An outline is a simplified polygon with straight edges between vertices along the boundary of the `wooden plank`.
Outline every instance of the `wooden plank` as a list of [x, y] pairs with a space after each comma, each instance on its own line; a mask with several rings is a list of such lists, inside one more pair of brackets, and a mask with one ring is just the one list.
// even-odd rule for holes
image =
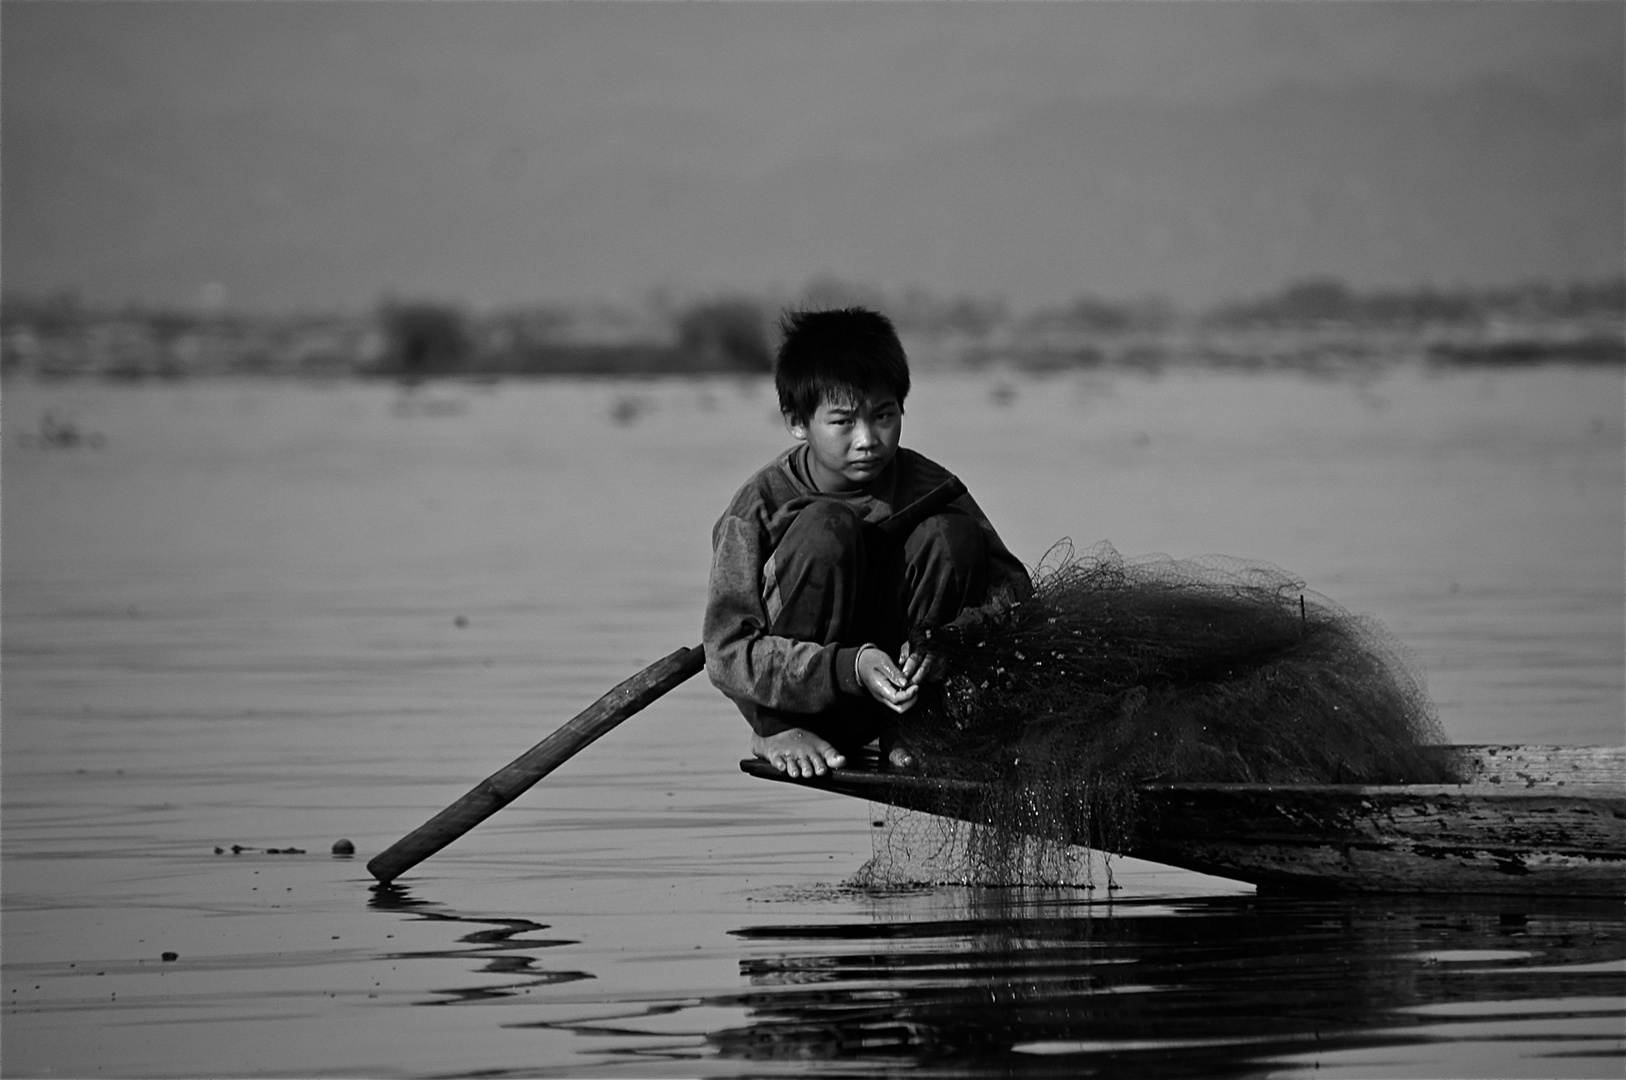
[[1485, 745], [1453, 747], [1466, 783], [1532, 787], [1547, 785], [1560, 786], [1603, 786], [1626, 789], [1626, 746]]
[[1424, 847], [1371, 847], [1304, 844], [1237, 844], [1170, 841], [1139, 846], [1126, 854], [1190, 870], [1248, 882], [1264, 889], [1398, 893], [1474, 894], [1616, 897], [1626, 896], [1626, 861], [1530, 850], [1439, 849]]
[[509, 803], [573, 755], [699, 671], [705, 663], [703, 646], [675, 651], [615, 687], [518, 758], [484, 780], [439, 813], [369, 861], [367, 868], [380, 882], [387, 883], [456, 840]]
[[1256, 843], [1314, 841], [1341, 844], [1423, 843], [1444, 847], [1507, 847], [1576, 852], [1611, 852], [1626, 858], [1626, 793], [1591, 787], [1586, 794], [1571, 794], [1552, 788], [1502, 790], [1462, 786], [1374, 787], [1210, 785], [1169, 785], [1141, 789], [1143, 831], [1188, 837]]
[[[1270, 887], [1351, 889], [1361, 891], [1511, 893], [1551, 895], [1626, 896], [1626, 747], [1468, 746], [1449, 749], [1462, 763], [1465, 783], [1440, 785], [1148, 785], [1140, 788], [1140, 813], [1132, 835], [1111, 842], [1100, 836], [1074, 838], [1097, 848]], [[988, 821], [991, 787], [969, 781], [875, 772], [874, 763], [804, 780], [790, 780], [761, 761], [744, 761], [741, 769], [754, 775], [970, 821]]]
[[1343, 791], [1313, 788], [1224, 790], [1217, 785], [1205, 788], [1166, 789], [1143, 796], [1143, 820], [1121, 853], [1270, 887], [1350, 889], [1355, 891], [1515, 893], [1554, 895], [1626, 896], [1626, 795], [1594, 787], [1588, 795], [1555, 794], [1555, 788], [1499, 790], [1465, 786], [1425, 791], [1373, 788]]

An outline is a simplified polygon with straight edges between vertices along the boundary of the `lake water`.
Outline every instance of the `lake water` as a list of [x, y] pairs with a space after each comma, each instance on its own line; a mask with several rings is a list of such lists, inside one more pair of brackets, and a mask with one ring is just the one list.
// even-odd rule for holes
[[[1626, 913], [1619, 902], [1256, 896], [1250, 886], [1120, 859], [1092, 890], [857, 889], [848, 885], [880, 834], [865, 803], [751, 780], [736, 769], [749, 744], [744, 722], [701, 677], [670, 693], [389, 889], [374, 887], [362, 864], [646, 663], [698, 640], [712, 522], [743, 478], [785, 443], [769, 385], [759, 380], [458, 385], [7, 384], [4, 389], [3, 1028], [6, 1076], [716, 1076], [755, 1075], [1622, 1076], [1626, 1045]], [[1054, 541], [1111, 542], [1124, 554], [1232, 555], [1272, 562], [1349, 609], [1377, 616], [1413, 651], [1453, 742], [1621, 743], [1626, 652], [1622, 372], [1554, 367], [1518, 371], [1374, 376], [919, 374], [904, 441], [959, 471], [1018, 556], [1035, 563]]]

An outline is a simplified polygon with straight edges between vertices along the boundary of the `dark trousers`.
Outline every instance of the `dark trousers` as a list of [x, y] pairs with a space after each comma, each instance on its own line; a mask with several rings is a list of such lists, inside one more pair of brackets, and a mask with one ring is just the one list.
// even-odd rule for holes
[[[853, 509], [838, 500], [818, 499], [800, 512], [772, 556], [770, 580], [765, 582], [771, 635], [848, 647], [874, 643], [896, 659], [903, 642], [912, 631], [950, 621], [963, 609], [985, 602], [988, 578], [987, 542], [976, 519], [952, 509], [926, 519], [904, 538], [891, 537], [864, 523]], [[760, 735], [770, 735], [795, 727], [810, 729], [849, 753], [877, 737], [894, 714], [865, 694], [818, 713], [797, 713], [755, 705], [752, 725]]]

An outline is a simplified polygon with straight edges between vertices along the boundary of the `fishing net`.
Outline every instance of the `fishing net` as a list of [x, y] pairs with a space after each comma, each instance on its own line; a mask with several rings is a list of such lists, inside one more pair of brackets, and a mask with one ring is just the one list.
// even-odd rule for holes
[[1444, 739], [1420, 677], [1376, 620], [1351, 614], [1276, 568], [1233, 560], [1182, 561], [1159, 556], [1129, 562], [1106, 544], [1078, 556], [1064, 541], [1040, 564], [1032, 598], [1000, 611], [968, 613], [949, 625], [922, 632], [912, 643], [947, 661], [948, 677], [899, 721], [898, 736], [922, 758], [927, 774], [983, 782], [975, 824], [889, 811], [873, 860], [860, 877], [871, 883], [936, 880], [984, 884], [1092, 884], [1093, 863], [1081, 845], [1112, 851], [1135, 827], [1137, 786], [1158, 782], [1307, 783], [1433, 783], [1454, 781], [1447, 759], [1428, 749]]

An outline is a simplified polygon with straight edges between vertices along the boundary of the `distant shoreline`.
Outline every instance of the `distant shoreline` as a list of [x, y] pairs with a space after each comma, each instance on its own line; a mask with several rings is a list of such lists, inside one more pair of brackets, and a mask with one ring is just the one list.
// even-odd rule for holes
[[[766, 373], [771, 370], [771, 321], [780, 301], [735, 295], [653, 310], [548, 307], [472, 312], [451, 303], [387, 301], [371, 312], [339, 314], [259, 314], [87, 308], [70, 296], [6, 299], [0, 310], [0, 372], [9, 377], [135, 381], [231, 376], [290, 378], [493, 379], [559, 376], [637, 377]], [[1524, 366], [1557, 363], [1626, 367], [1626, 278], [1565, 285], [1538, 283], [1497, 289], [1358, 293], [1333, 280], [1301, 282], [1269, 297], [1186, 315], [1157, 300], [1109, 301], [1084, 296], [1069, 305], [1016, 314], [998, 298], [871, 295], [856, 285], [827, 303], [865, 302], [893, 316], [913, 363], [922, 368], [1151, 371], [1190, 367], [1240, 370], [1362, 371], [1417, 364], [1443, 368]]]

